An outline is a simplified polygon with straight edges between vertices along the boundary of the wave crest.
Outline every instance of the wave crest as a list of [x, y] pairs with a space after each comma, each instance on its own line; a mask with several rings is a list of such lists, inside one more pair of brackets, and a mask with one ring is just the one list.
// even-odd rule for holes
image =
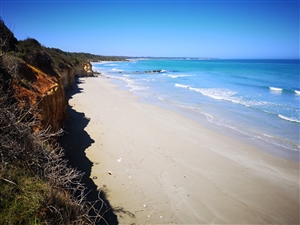
[[175, 86], [178, 87], [185, 88], [189, 88], [189, 86], [187, 85], [177, 84], [176, 82]]
[[278, 114], [278, 117], [284, 120], [297, 123], [300, 123], [300, 121], [295, 118], [291, 118], [283, 115], [282, 114]]
[[272, 91], [278, 92], [282, 92], [283, 89], [281, 88], [274, 87], [270, 87], [268, 88]]

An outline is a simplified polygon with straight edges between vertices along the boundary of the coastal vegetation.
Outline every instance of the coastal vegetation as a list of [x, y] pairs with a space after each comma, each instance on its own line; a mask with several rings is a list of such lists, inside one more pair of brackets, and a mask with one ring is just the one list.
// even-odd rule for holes
[[52, 138], [56, 136], [61, 132], [53, 133], [42, 129], [37, 132], [33, 132], [33, 129], [37, 124], [39, 120], [33, 108], [29, 106], [20, 107], [10, 94], [1, 89], [0, 104], [0, 141], [1, 158], [0, 177], [0, 206], [1, 210], [0, 215], [0, 224], [68, 224], [72, 223], [85, 224], [89, 224], [89, 205], [80, 202], [84, 200], [84, 195], [76, 192], [84, 191], [84, 187], [80, 183], [81, 173], [69, 167], [63, 157], [63, 149], [58, 146]]
[[85, 76], [91, 74], [85, 68], [92, 69], [88, 61], [103, 60], [119, 60], [123, 58], [98, 56], [82, 53], [70, 53], [57, 49], [44, 47], [37, 40], [30, 38], [20, 41], [15, 38], [13, 33], [6, 26], [0, 19], [0, 210], [0, 224], [107, 224], [105, 213], [111, 210], [100, 197], [92, 201], [86, 199], [89, 190], [81, 182], [83, 173], [71, 167], [68, 163], [64, 150], [56, 139], [63, 134], [63, 127], [67, 116], [66, 112], [67, 104], [65, 89], [72, 88], [75, 74]]

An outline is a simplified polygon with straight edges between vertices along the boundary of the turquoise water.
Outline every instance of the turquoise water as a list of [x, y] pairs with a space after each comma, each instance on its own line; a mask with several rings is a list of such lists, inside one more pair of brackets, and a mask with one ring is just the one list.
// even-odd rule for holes
[[103, 71], [112, 78], [122, 81], [122, 84], [132, 92], [145, 99], [155, 99], [160, 103], [179, 107], [205, 117], [210, 123], [229, 128], [254, 138], [260, 139], [286, 150], [300, 152], [299, 138], [300, 118], [300, 111], [299, 107], [300, 99], [299, 66], [299, 60], [136, 60], [129, 62], [119, 62], [97, 63], [93, 64], [94, 70]]

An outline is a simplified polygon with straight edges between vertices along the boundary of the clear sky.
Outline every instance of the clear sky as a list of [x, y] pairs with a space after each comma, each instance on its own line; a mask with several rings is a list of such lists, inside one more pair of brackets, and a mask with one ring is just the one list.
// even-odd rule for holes
[[14, 0], [0, 0], [0, 15], [6, 24], [14, 33], [17, 39], [21, 40], [30, 37], [37, 39], [43, 46], [60, 48], [65, 51], [74, 52], [86, 52], [104, 55], [140, 56], [203, 57], [230, 58], [234, 59], [241, 58], [283, 58], [299, 58], [299, 0], [286, 0], [276, 1], [272, 0], [224, 1], [209, 1], [197, 0], [189, 1], [163, 0], [159, 1], [149, 0], [130, 1], [114, 0], [107, 1], [95, 0], [86, 1], [82, 0], [47, 1], [35, 0], [18, 1]]

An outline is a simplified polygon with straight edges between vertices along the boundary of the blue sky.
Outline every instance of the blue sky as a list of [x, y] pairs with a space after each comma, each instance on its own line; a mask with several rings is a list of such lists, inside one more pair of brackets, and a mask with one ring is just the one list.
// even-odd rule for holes
[[17, 39], [34, 38], [47, 47], [54, 47], [71, 52], [86, 52], [104, 55], [144, 56], [197, 57], [236, 58], [299, 58], [299, 1], [269, 1], [203, 1], [199, 0], [189, 1], [156, 1], [152, 0], [128, 1], [103, 1], [97, 0], [85, 1], [81, 0], [75, 1], [66, 0], [62, 1], [32, 1], [0, 0], [0, 15], [8, 27], [12, 29]]

